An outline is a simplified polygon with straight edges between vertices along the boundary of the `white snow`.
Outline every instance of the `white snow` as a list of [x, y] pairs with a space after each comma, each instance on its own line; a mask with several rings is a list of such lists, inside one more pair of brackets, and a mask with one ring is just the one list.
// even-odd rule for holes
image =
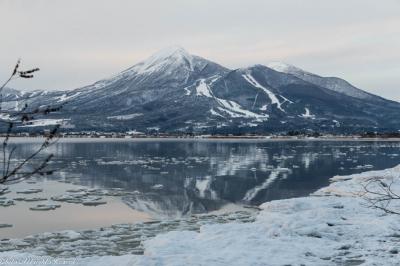
[[13, 118], [9, 115], [11, 114], [5, 113], [0, 113], [0, 120], [7, 121], [14, 120], [17, 118]]
[[[196, 88], [196, 96], [204, 96], [209, 98], [213, 98], [220, 106], [216, 108], [234, 118], [244, 117], [245, 118], [250, 118], [254, 119], [259, 122], [267, 120], [270, 116], [266, 114], [261, 115], [250, 111], [245, 109], [239, 104], [231, 100], [227, 100], [220, 98], [216, 97], [213, 93], [210, 87], [219, 77], [216, 77], [211, 80], [210, 85], [207, 83], [205, 79], [200, 79], [199, 84]], [[214, 115], [218, 115], [222, 116], [213, 109], [209, 111]]]
[[280, 104], [286, 103], [284, 102], [288, 102], [292, 104], [294, 103], [294, 102], [285, 97], [281, 95], [278, 95], [284, 99], [284, 101]]
[[212, 94], [212, 92], [210, 92], [210, 89], [208, 85], [206, 84], [205, 79], [200, 79], [199, 84], [196, 88], [196, 96], [203, 96], [211, 98], [213, 97]]
[[111, 116], [107, 117], [107, 119], [124, 120], [131, 120], [131, 119], [144, 115], [141, 113], [135, 113], [131, 114], [123, 115]]
[[279, 72], [286, 73], [302, 72], [306, 72], [305, 71], [292, 65], [282, 62], [271, 62], [267, 64], [267, 67]]
[[222, 107], [218, 107], [219, 110], [227, 113], [232, 117], [240, 117], [253, 118], [259, 121], [263, 121], [268, 119], [270, 115], [260, 115], [256, 113], [243, 109], [243, 107], [237, 103], [233, 101], [221, 99], [215, 97], [215, 99], [219, 102]]
[[211, 109], [210, 112], [212, 115], [222, 117], [224, 118], [224, 116], [220, 114], [213, 109]]
[[140, 132], [136, 130], [129, 130], [131, 131], [127, 131], [126, 134], [131, 135], [136, 135], [145, 134], [142, 132]]
[[245, 80], [255, 87], [259, 88], [265, 92], [271, 101], [272, 104], [276, 104], [278, 109], [279, 109], [283, 112], [285, 112], [285, 110], [281, 107], [281, 103], [275, 94], [269, 90], [265, 87], [258, 83], [251, 74], [243, 74], [245, 75], [241, 75], [245, 78]]
[[183, 89], [186, 91], [185, 95], [188, 96], [192, 95], [191, 94], [191, 91], [186, 87]]
[[58, 125], [62, 125], [67, 124], [65, 123], [71, 119], [38, 119], [36, 120], [30, 120], [28, 124], [18, 127], [34, 127], [49, 126]]
[[340, 127], [340, 125], [341, 125], [339, 121], [336, 120], [332, 120], [333, 124], [334, 122], [336, 127]]
[[309, 109], [306, 107], [305, 108], [305, 113], [299, 116], [305, 118], [315, 119], [315, 115], [313, 115], [311, 114]]
[[76, 97], [81, 94], [81, 92], [78, 92], [74, 93], [70, 95], [64, 94], [60, 96], [54, 98], [58, 101], [56, 102], [64, 102], [68, 100]]

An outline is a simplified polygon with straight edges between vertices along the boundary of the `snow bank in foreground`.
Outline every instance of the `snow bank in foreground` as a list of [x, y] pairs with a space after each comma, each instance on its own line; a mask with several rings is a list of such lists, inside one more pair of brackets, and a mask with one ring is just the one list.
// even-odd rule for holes
[[145, 243], [145, 256], [101, 257], [87, 258], [77, 261], [75, 265], [226, 265], [373, 265], [399, 265], [400, 255], [400, 217], [396, 215], [389, 215], [377, 210], [366, 208], [364, 200], [360, 198], [358, 194], [363, 188], [359, 185], [372, 177], [378, 177], [385, 181], [393, 181], [393, 189], [400, 191], [400, 165], [394, 168], [381, 171], [374, 171], [348, 176], [338, 176], [333, 178], [334, 183], [329, 186], [318, 191], [309, 197], [275, 201], [263, 204], [262, 209], [255, 222], [242, 224], [235, 223], [208, 225], [202, 226], [200, 232], [171, 232], [157, 236]]

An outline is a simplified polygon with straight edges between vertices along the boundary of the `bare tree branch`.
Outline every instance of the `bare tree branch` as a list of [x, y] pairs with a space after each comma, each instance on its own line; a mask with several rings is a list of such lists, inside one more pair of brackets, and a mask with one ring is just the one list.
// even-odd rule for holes
[[363, 192], [361, 196], [367, 203], [367, 207], [381, 210], [389, 214], [395, 214], [400, 215], [400, 209], [395, 206], [393, 208], [393, 203], [399, 201], [400, 203], [400, 195], [396, 192], [393, 189], [394, 180], [390, 180], [390, 182], [384, 181], [378, 177], [373, 177], [368, 180], [362, 185], [363, 189]]
[[[13, 130], [19, 125], [23, 126], [30, 123], [39, 116], [44, 116], [59, 111], [64, 105], [39, 107], [30, 109], [28, 103], [28, 97], [24, 102], [23, 107], [19, 110], [4, 110], [2, 93], [4, 89], [11, 80], [19, 78], [24, 78], [26, 79], [33, 78], [35, 72], [39, 71], [39, 68], [34, 68], [27, 70], [20, 70], [20, 60], [18, 60], [10, 76], [0, 88], [0, 123], [5, 124], [6, 128], [5, 134], [2, 143], [2, 152], [0, 153], [2, 156], [2, 173], [0, 177], [0, 184], [8, 182], [15, 182], [22, 179], [28, 178], [36, 174], [43, 175], [51, 173], [55, 171], [46, 169], [50, 161], [54, 155], [50, 154], [41, 159], [39, 155], [57, 140], [57, 134], [60, 128], [61, 124], [56, 124], [45, 137], [39, 148], [38, 148], [20, 162], [12, 165], [13, 154], [14, 155], [17, 148], [16, 146], [10, 147], [10, 138], [12, 137]], [[36, 159], [40, 161], [31, 167], [31, 170], [26, 170], [28, 164], [32, 164]]]

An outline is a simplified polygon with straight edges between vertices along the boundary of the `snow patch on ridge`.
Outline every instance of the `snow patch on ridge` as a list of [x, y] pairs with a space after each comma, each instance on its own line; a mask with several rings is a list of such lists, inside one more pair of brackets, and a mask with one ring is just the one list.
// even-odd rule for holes
[[233, 101], [216, 98], [217, 102], [218, 101], [222, 107], [218, 107], [218, 109], [229, 114], [232, 117], [239, 117], [254, 118], [259, 121], [267, 120], [269, 117], [269, 115], [260, 115], [242, 108], [242, 106]]
[[122, 115], [112, 116], [108, 116], [107, 119], [124, 120], [128, 120], [144, 115], [141, 113], [134, 113], [132, 114]]
[[185, 94], [186, 96], [190, 96], [191, 95], [191, 91], [186, 87], [184, 89], [186, 93]]
[[281, 106], [281, 103], [275, 94], [260, 84], [249, 74], [245, 74], [241, 76], [243, 76], [245, 80], [255, 87], [259, 88], [265, 92], [271, 101], [272, 104], [277, 104], [277, 108], [281, 110], [282, 112], [286, 112], [285, 111]]
[[205, 79], [200, 79], [199, 85], [196, 88], [196, 96], [203, 96], [211, 98], [213, 98], [212, 93], [210, 90], [209, 86], [206, 84]]
[[[247, 118], [251, 118], [255, 119], [259, 122], [266, 121], [269, 117], [269, 115], [261, 115], [250, 111], [245, 109], [239, 104], [233, 101], [219, 98], [214, 95], [209, 85], [207, 84], [205, 79], [200, 79], [200, 83], [196, 88], [196, 96], [204, 96], [209, 98], [213, 98], [220, 106], [216, 108], [234, 118], [238, 118], [242, 117]], [[213, 109], [209, 111], [214, 115], [220, 115]], [[220, 77], [217, 77], [211, 80], [210, 85], [216, 81]]]
[[33, 120], [29, 121], [26, 125], [20, 126], [18, 127], [42, 127], [49, 126], [62, 125], [67, 124], [65, 123], [71, 119], [36, 119], [38, 120]]
[[71, 95], [64, 94], [55, 98], [57, 101], [58, 102], [64, 102], [70, 99], [74, 98], [83, 92], [77, 92]]
[[303, 73], [309, 73], [299, 68], [289, 64], [282, 62], [272, 62], [267, 64], [267, 67], [272, 69], [278, 72], [286, 73], [290, 73], [289, 74], [298, 72], [298, 73], [302, 72]]
[[315, 115], [313, 115], [311, 114], [309, 109], [306, 107], [305, 108], [305, 113], [299, 116], [305, 118], [315, 119]]
[[225, 118], [225, 117], [217, 112], [213, 109], [211, 109], [210, 112], [212, 115], [221, 117]]

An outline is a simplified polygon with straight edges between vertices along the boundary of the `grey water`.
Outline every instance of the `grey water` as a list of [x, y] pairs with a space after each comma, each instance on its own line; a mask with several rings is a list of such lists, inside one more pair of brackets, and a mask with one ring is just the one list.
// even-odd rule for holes
[[[55, 154], [54, 169], [61, 169], [54, 178], [68, 180], [82, 186], [106, 188], [121, 188], [132, 191], [138, 191], [145, 195], [147, 200], [166, 209], [174, 209], [183, 213], [188, 211], [205, 212], [215, 210], [227, 203], [248, 204], [257, 205], [270, 200], [304, 196], [328, 184], [330, 178], [336, 175], [345, 175], [370, 170], [393, 167], [400, 162], [400, 144], [396, 142], [283, 141], [223, 141], [169, 140], [83, 141], [67, 141], [59, 142], [49, 150]], [[17, 155], [22, 157], [34, 149], [35, 143], [24, 143], [24, 149]]]
[[[62, 139], [45, 151], [56, 156], [49, 167], [58, 170], [54, 175], [40, 178], [35, 186], [40, 186], [40, 182], [54, 182], [62, 186], [66, 184], [90, 188], [113, 189], [117, 188], [136, 193], [121, 197], [120, 202], [129, 209], [155, 218], [175, 218], [187, 215], [206, 213], [248, 205], [258, 205], [267, 201], [305, 196], [329, 184], [329, 179], [336, 175], [346, 175], [371, 170], [378, 170], [392, 167], [400, 163], [400, 143], [388, 141], [282, 141], [260, 140], [221, 140], [139, 139]], [[24, 158], [40, 145], [40, 141], [27, 139], [15, 142], [17, 149], [15, 154], [16, 158]], [[104, 217], [109, 212], [104, 208]], [[102, 219], [98, 212], [98, 219]]]

